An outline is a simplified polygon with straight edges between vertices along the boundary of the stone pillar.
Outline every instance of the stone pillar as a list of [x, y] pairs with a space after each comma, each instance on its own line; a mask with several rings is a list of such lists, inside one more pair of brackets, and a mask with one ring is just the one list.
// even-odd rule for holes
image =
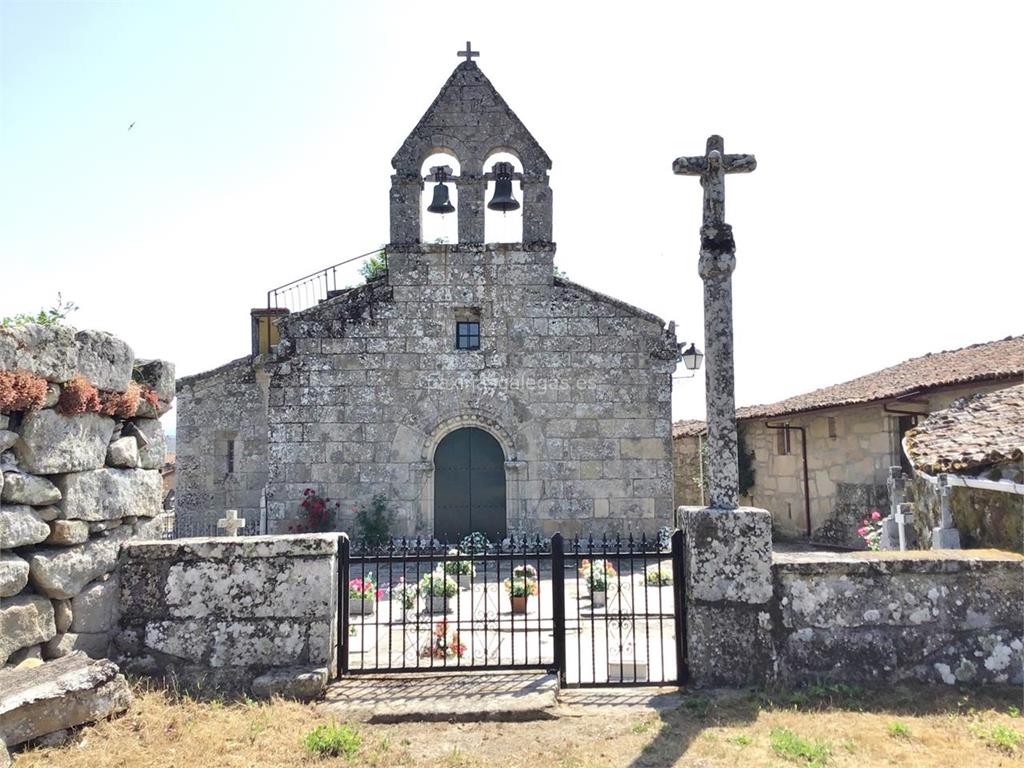
[[735, 509], [738, 503], [738, 458], [734, 384], [733, 349], [732, 292], [731, 277], [736, 265], [735, 250], [731, 227], [724, 223], [709, 223], [702, 226], [699, 274], [704, 284], [705, 359], [708, 462], [707, 485], [709, 506], [718, 509]]
[[552, 242], [552, 192], [548, 184], [548, 178], [546, 174], [539, 178], [526, 178], [522, 179], [523, 209], [523, 230], [522, 239], [523, 243], [542, 243]]
[[692, 685], [699, 687], [732, 687], [764, 684], [772, 674], [771, 614], [770, 605], [773, 599], [771, 514], [766, 510], [746, 507], [725, 509], [680, 506], [678, 512], [684, 526], [687, 615], [687, 649]]
[[390, 243], [395, 244], [419, 244], [422, 238], [421, 219], [421, 202], [424, 183], [420, 177], [395, 174], [392, 178], [392, 184], [390, 192]]
[[462, 175], [455, 182], [458, 192], [458, 240], [460, 244], [468, 243], [481, 244], [485, 242], [485, 225], [484, 218], [486, 187], [487, 182], [482, 176]]

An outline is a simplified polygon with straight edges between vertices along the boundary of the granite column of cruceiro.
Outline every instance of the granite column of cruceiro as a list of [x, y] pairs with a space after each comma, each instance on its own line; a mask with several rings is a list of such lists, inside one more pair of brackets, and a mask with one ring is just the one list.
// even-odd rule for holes
[[703, 222], [701, 229], [699, 273], [704, 285], [705, 360], [708, 442], [708, 463], [707, 482], [709, 507], [719, 509], [736, 509], [739, 497], [737, 435], [735, 409], [733, 352], [732, 289], [731, 277], [736, 263], [732, 229], [724, 220], [724, 176], [729, 173], [750, 172], [757, 167], [753, 155], [725, 155], [723, 138], [711, 135], [708, 140], [705, 156], [699, 157], [680, 157], [672, 165], [676, 175], [699, 175], [704, 191]]

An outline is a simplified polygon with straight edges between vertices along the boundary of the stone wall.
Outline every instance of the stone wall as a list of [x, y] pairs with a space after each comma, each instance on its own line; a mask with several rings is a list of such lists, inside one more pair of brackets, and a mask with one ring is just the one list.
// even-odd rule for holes
[[785, 684], [822, 681], [893, 683], [908, 680], [945, 684], [1024, 683], [1024, 557], [988, 549], [926, 553], [775, 554], [773, 568], [776, 605], [774, 610], [775, 678]]
[[[0, 329], [0, 374], [18, 373], [22, 387], [37, 387], [46, 392], [44, 400], [23, 407], [6, 392], [7, 411], [0, 414], [0, 662], [13, 666], [29, 658], [53, 659], [79, 649], [98, 659], [106, 655], [118, 612], [119, 592], [116, 568], [121, 544], [129, 539], [158, 535], [162, 496], [160, 470], [164, 462], [164, 436], [158, 417], [167, 411], [174, 396], [174, 367], [166, 362], [137, 360], [128, 345], [109, 334], [57, 326], [28, 326]], [[91, 392], [86, 400], [71, 395]]]
[[157, 542], [131, 542], [124, 547], [124, 561], [121, 567], [121, 630], [115, 642], [127, 671], [154, 676], [173, 676], [190, 688], [260, 694], [269, 680], [307, 676], [321, 685], [336, 672], [338, 547], [338, 534], [308, 534], [294, 536], [191, 539]]
[[216, 533], [216, 521], [223, 517], [225, 509], [236, 509], [247, 522], [247, 531], [260, 531], [262, 497], [268, 476], [267, 461], [268, 440], [266, 412], [268, 382], [259, 360], [246, 357], [204, 374], [180, 379], [177, 383], [177, 437], [175, 506], [180, 529], [188, 535], [212, 535]]
[[686, 534], [687, 644], [692, 683], [697, 687], [752, 686], [780, 683], [788, 686], [825, 681], [849, 683], [914, 681], [951, 684], [1024, 683], [1024, 556], [992, 550], [937, 551], [933, 552], [772, 553], [769, 514], [761, 509], [722, 510], [682, 507], [679, 512]]

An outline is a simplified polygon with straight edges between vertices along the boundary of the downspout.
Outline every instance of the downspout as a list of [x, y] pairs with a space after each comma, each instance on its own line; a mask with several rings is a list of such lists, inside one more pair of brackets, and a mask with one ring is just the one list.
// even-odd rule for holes
[[792, 426], [787, 424], [781, 425], [774, 425], [766, 421], [764, 426], [769, 429], [778, 430], [782, 429], [799, 431], [801, 435], [801, 442], [803, 470], [804, 499], [805, 505], [806, 533], [807, 538], [810, 539], [812, 532], [811, 512], [809, 486], [808, 455], [807, 450], [806, 428], [799, 426]]

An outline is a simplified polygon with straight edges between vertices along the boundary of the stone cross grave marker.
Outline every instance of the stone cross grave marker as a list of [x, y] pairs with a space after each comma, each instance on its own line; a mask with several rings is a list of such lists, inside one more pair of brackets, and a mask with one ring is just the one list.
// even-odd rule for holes
[[472, 57], [480, 57], [480, 52], [471, 50], [471, 43], [467, 41], [465, 50], [457, 52], [457, 56], [466, 58], [467, 61], [472, 61]]
[[239, 529], [244, 528], [246, 524], [246, 519], [238, 517], [238, 511], [235, 509], [227, 509], [225, 518], [218, 520], [217, 527], [225, 530], [226, 536], [233, 537], [237, 537]]
[[673, 172], [678, 175], [699, 176], [704, 191], [700, 257], [698, 271], [704, 283], [705, 363], [708, 441], [708, 500], [711, 508], [734, 509], [738, 506], [739, 483], [733, 354], [733, 335], [731, 275], [735, 268], [735, 246], [730, 225], [725, 222], [725, 174], [750, 173], [757, 167], [754, 155], [729, 155], [724, 153], [724, 140], [715, 134], [707, 139], [705, 156], [677, 158], [673, 163]]

